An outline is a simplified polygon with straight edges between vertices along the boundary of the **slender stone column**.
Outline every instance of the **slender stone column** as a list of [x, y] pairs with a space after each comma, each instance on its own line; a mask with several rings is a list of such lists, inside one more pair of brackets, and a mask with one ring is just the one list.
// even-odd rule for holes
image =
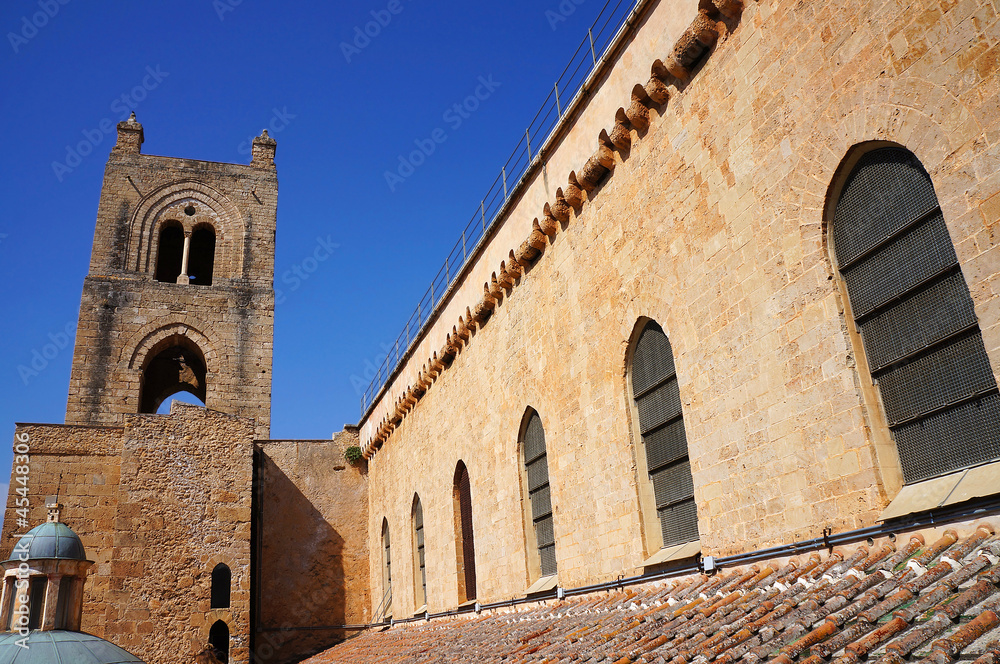
[[182, 262], [181, 273], [177, 279], [177, 284], [189, 284], [190, 280], [188, 274], [191, 233], [190, 231], [185, 231], [184, 236], [184, 240]]

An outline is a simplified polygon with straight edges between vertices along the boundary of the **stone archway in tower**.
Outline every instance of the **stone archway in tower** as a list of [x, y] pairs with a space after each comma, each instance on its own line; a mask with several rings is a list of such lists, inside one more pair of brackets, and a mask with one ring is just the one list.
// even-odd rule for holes
[[188, 392], [206, 404], [207, 389], [206, 385], [207, 367], [204, 355], [201, 351], [188, 337], [175, 335], [162, 340], [149, 352], [141, 371], [139, 413], [156, 413], [162, 403], [171, 396], [180, 392]]

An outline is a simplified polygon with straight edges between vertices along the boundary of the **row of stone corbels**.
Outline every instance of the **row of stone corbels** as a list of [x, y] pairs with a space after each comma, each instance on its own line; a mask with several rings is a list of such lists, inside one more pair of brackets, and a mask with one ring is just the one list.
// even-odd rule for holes
[[578, 216], [589, 196], [615, 167], [615, 151], [630, 150], [633, 129], [640, 133], [648, 130], [651, 110], [666, 104], [670, 95], [669, 86], [674, 80], [686, 83], [690, 78], [692, 68], [716, 42], [721, 28], [714, 18], [721, 14], [732, 19], [738, 18], [743, 7], [740, 0], [711, 0], [711, 7], [702, 9], [676, 43], [667, 61], [656, 60], [651, 67], [651, 76], [645, 85], [635, 84], [629, 106], [618, 108], [612, 129], [600, 131], [597, 150], [580, 169], [569, 173], [565, 190], [561, 187], [556, 189], [554, 203], [544, 203], [541, 217], [534, 219], [531, 232], [517, 248], [512, 250], [485, 284], [482, 298], [474, 307], [468, 308], [447, 336], [444, 345], [424, 363], [415, 381], [398, 398], [379, 424], [364, 452], [365, 458], [371, 458], [468, 342], [474, 333], [483, 327], [497, 308], [520, 281], [521, 277], [540, 256], [561, 225], [571, 222], [571, 210]]

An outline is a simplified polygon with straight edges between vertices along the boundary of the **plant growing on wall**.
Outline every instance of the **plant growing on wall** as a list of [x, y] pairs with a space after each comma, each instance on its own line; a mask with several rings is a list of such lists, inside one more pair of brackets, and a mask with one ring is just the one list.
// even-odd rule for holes
[[363, 459], [363, 454], [361, 448], [357, 445], [346, 448], [344, 455], [347, 462], [353, 465]]

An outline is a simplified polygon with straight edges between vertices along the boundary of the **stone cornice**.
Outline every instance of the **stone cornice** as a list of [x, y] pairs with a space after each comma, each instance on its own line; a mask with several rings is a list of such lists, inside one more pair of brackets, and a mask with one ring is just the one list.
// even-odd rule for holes
[[743, 11], [742, 0], [712, 0], [706, 2], [665, 59], [653, 61], [649, 81], [633, 86], [628, 105], [618, 108], [611, 130], [601, 129], [596, 150], [579, 169], [568, 172], [566, 188], [557, 187], [554, 201], [543, 205], [541, 216], [534, 219], [532, 230], [520, 245], [512, 249], [484, 285], [482, 298], [459, 317], [441, 348], [431, 354], [423, 364], [416, 380], [406, 388], [375, 427], [370, 440], [364, 442], [364, 458], [371, 459], [440, 376], [448, 369], [459, 352], [468, 344], [473, 333], [483, 329], [495, 311], [513, 293], [526, 271], [540, 259], [552, 238], [572, 221], [571, 209], [578, 217], [586, 204], [593, 200], [591, 194], [613, 174], [616, 162], [615, 153], [630, 150], [633, 129], [642, 136], [650, 126], [650, 109], [665, 107], [671, 95], [671, 86], [677, 93], [688, 84], [694, 71], [717, 41], [729, 31], [724, 19], [738, 21]]

